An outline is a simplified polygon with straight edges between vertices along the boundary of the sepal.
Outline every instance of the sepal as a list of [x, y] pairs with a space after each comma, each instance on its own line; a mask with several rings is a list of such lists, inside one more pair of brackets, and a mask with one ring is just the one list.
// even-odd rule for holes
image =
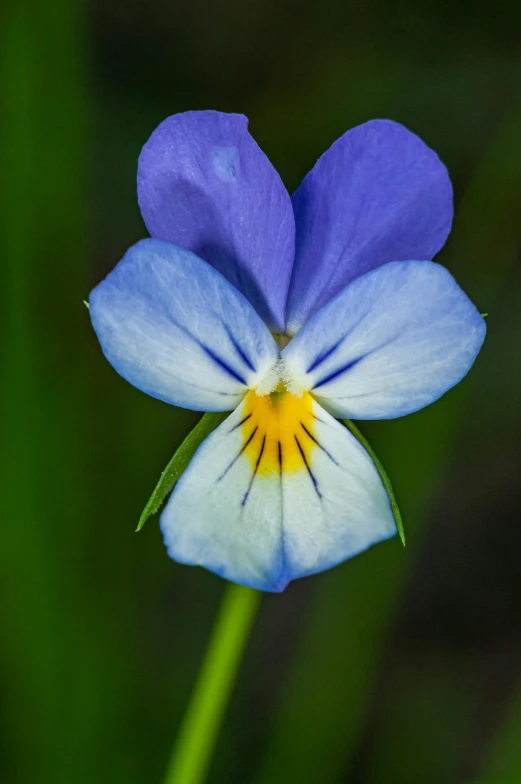
[[406, 545], [402, 516], [397, 503], [392, 484], [381, 462], [366, 439], [354, 423], [348, 419], [343, 420], [345, 425], [365, 449], [373, 461], [383, 483], [388, 496], [398, 533], [404, 547]]
[[208, 435], [228, 416], [228, 412], [211, 412], [204, 415], [178, 448], [162, 473], [159, 480], [140, 517], [136, 532], [141, 530], [148, 518], [158, 512], [177, 481], [186, 468], [198, 448]]

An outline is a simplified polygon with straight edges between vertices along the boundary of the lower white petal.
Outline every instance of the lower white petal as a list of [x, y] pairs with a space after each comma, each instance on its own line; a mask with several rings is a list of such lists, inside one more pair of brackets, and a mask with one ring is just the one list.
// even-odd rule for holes
[[329, 568], [360, 552], [372, 544], [393, 535], [396, 530], [387, 494], [371, 459], [354, 437], [315, 402], [308, 393], [298, 398], [283, 390], [262, 397], [251, 391], [229, 418], [204, 441], [177, 485], [161, 517], [161, 525], [169, 555], [182, 563], [201, 565], [232, 581], [269, 591], [280, 591], [293, 579]]
[[316, 443], [305, 433], [300, 436], [309, 449], [308, 470], [285, 474], [282, 478], [286, 568], [291, 579], [327, 569], [357, 554], [375, 543], [396, 534], [396, 528], [387, 494], [372, 460], [361, 445], [346, 428], [331, 416], [315, 401], [312, 406], [315, 417], [312, 434]]

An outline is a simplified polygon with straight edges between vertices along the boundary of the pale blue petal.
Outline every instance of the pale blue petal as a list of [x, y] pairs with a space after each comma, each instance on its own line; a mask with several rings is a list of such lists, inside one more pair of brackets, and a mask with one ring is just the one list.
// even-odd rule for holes
[[316, 400], [335, 416], [358, 419], [387, 419], [406, 415], [428, 405], [461, 380], [470, 369], [484, 340], [486, 327], [479, 313], [446, 269], [432, 262], [411, 261], [389, 263], [355, 280], [312, 318], [282, 352], [288, 373], [298, 387], [309, 389]]
[[163, 240], [143, 240], [132, 247], [111, 273], [91, 293], [89, 302], [92, 322], [106, 357], [120, 375], [144, 392], [168, 403], [196, 410], [223, 411], [234, 409], [250, 386], [254, 387], [277, 360], [277, 346], [268, 329], [246, 299], [219, 273], [192, 253]]

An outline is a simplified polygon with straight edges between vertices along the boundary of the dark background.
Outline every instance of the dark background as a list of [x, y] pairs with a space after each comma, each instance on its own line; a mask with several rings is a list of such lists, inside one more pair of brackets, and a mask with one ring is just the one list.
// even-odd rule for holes
[[249, 784], [380, 784], [512, 784], [521, 780], [521, 393], [521, 5], [512, 3], [359, 0], [351, 2], [118, 0], [92, 2], [3, 0], [0, 10], [2, 79], [0, 282], [1, 514], [0, 541], [0, 781], [10, 784], [151, 784], [160, 782], [223, 590], [222, 580], [202, 570], [178, 566], [166, 557], [155, 519], [136, 535], [135, 523], [161, 471], [197, 417], [147, 397], [119, 378], [101, 355], [82, 301], [134, 241], [145, 235], [135, 195], [136, 160], [141, 147], [160, 120], [180, 110], [212, 108], [248, 114], [252, 133], [292, 191], [317, 158], [345, 129], [371, 118], [388, 117], [408, 125], [442, 156], [455, 184], [456, 211], [453, 235], [439, 257], [487, 316], [488, 338], [468, 379], [428, 409], [399, 421], [361, 424], [394, 481], [409, 540], [405, 551], [395, 538], [327, 573], [292, 584], [283, 595], [264, 597], [215, 757], [209, 781]]

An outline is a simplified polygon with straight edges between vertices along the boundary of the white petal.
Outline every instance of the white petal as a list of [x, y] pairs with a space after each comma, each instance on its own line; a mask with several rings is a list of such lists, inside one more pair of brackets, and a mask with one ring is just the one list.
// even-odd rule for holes
[[280, 591], [293, 579], [332, 567], [396, 531], [387, 495], [372, 461], [360, 444], [307, 394], [297, 399], [287, 392], [263, 396], [250, 392], [238, 408], [201, 446], [177, 485], [161, 517], [161, 526], [169, 554], [182, 563], [201, 565], [230, 580], [265, 591]]
[[320, 446], [312, 449], [309, 461], [309, 472], [300, 471], [292, 475], [283, 474], [283, 505], [286, 564], [291, 579], [327, 569], [361, 552], [371, 545], [394, 535], [396, 528], [387, 494], [372, 460], [364, 449], [348, 430], [314, 402], [313, 410], [316, 417], [313, 435]]

